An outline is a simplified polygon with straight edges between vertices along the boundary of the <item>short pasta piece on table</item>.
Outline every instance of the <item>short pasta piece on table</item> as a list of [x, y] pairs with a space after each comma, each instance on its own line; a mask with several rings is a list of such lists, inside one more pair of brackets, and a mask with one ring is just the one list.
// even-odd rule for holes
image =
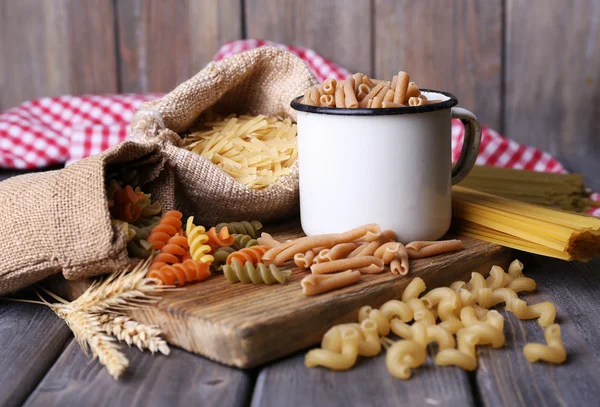
[[235, 258], [231, 263], [223, 266], [223, 272], [226, 279], [232, 283], [240, 282], [246, 284], [252, 283], [257, 284], [265, 284], [269, 285], [278, 282], [283, 285], [291, 275], [291, 270], [280, 270], [274, 265], [267, 266], [262, 263], [254, 264], [248, 261], [243, 265]]

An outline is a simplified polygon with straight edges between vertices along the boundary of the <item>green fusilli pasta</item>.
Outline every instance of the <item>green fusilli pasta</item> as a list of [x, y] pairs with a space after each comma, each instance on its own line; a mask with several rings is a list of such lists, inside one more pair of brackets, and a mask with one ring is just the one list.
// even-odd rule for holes
[[216, 230], [218, 234], [223, 226], [227, 226], [230, 234], [241, 234], [248, 235], [253, 239], [257, 238], [257, 231], [262, 229], [263, 225], [258, 221], [240, 221], [242, 222], [237, 222], [221, 223], [216, 226]]
[[232, 247], [236, 250], [238, 250], [249, 247], [258, 245], [258, 241], [250, 236], [251, 235], [239, 234], [234, 234], [235, 240], [231, 247]]
[[213, 255], [214, 259], [210, 266], [214, 269], [218, 271], [222, 271], [223, 266], [226, 262], [228, 256], [236, 250], [231, 247], [219, 247]]
[[246, 284], [250, 283], [259, 284], [272, 284], [276, 282], [284, 284], [291, 275], [291, 270], [280, 270], [274, 265], [267, 266], [262, 263], [258, 263], [256, 267], [250, 262], [246, 262], [244, 266], [237, 260], [233, 260], [231, 264], [223, 266], [223, 272], [226, 279], [232, 283], [240, 282]]

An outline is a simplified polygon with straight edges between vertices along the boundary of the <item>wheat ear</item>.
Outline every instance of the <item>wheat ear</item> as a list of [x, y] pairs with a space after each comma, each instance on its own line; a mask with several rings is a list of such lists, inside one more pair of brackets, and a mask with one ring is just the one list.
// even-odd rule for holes
[[130, 346], [135, 345], [142, 351], [147, 348], [152, 353], [159, 352], [165, 355], [170, 354], [170, 349], [166, 341], [160, 337], [161, 331], [155, 326], [139, 323], [127, 316], [111, 314], [101, 314], [100, 319], [101, 329], [110, 335], [114, 336], [117, 340], [126, 342]]

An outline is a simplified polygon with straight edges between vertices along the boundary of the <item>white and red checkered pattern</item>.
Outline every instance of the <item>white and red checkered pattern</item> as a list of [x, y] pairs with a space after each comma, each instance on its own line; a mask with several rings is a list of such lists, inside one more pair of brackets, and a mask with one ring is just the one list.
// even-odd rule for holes
[[[128, 125], [134, 113], [143, 102], [159, 98], [161, 94], [123, 94], [119, 95], [92, 95], [45, 98], [27, 102], [0, 114], [0, 168], [28, 169], [73, 162], [91, 155], [97, 154], [127, 138]], [[561, 163], [548, 154], [532, 147], [524, 146], [503, 137], [493, 130], [483, 127], [482, 138], [477, 164], [549, 172], [567, 172]], [[289, 46], [262, 40], [240, 40], [224, 44], [214, 57], [215, 61], [261, 46], [268, 45], [287, 50], [304, 60], [320, 82], [329, 77], [343, 79], [351, 73], [307, 48]], [[460, 121], [454, 120], [452, 126], [452, 147], [453, 161], [459, 157], [464, 129]], [[592, 194], [592, 199], [600, 202], [600, 194]], [[591, 214], [600, 216], [600, 207]]]

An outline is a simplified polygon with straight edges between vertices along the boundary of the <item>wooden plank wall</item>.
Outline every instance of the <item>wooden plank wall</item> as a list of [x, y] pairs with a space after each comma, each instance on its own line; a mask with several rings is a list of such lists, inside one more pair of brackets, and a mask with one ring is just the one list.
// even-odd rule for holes
[[463, 106], [473, 110], [483, 123], [518, 141], [539, 147], [570, 161], [600, 154], [600, 42], [600, 3], [596, 0], [573, 0], [567, 4], [561, 0], [352, 0], [171, 0], [167, 1], [137, 0], [0, 0], [0, 109], [6, 109], [26, 100], [47, 95], [126, 92], [165, 92], [192, 75], [211, 59], [221, 43], [240, 38], [260, 38], [309, 47], [349, 69], [380, 77], [389, 77], [400, 68], [409, 72], [419, 85], [455, 92]]

